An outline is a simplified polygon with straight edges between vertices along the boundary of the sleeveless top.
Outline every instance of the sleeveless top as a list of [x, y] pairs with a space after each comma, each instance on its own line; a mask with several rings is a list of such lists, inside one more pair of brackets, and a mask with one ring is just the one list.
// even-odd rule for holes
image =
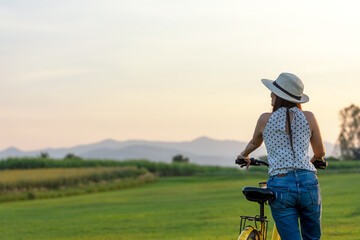
[[290, 141], [290, 136], [286, 131], [286, 107], [281, 107], [272, 114], [263, 132], [263, 138], [267, 150], [269, 166], [268, 171], [269, 176], [280, 174], [284, 174], [292, 170], [301, 169], [316, 172], [316, 168], [310, 162], [308, 152], [311, 135], [311, 131], [306, 118], [303, 112], [299, 108], [295, 107], [289, 109], [293, 116], [291, 124], [293, 146], [293, 150]]

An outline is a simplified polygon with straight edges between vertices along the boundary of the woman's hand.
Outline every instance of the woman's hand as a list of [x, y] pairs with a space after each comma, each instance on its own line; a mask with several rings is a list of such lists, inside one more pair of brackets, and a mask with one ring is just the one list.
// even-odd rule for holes
[[250, 165], [251, 162], [249, 156], [244, 156], [241, 154], [237, 156], [238, 161], [239, 160], [242, 160], [246, 163], [240, 164], [241, 169], [242, 168], [243, 168], [245, 165], [247, 170], [248, 169]]
[[324, 156], [318, 157], [314, 155], [311, 159], [310, 162], [313, 163], [317, 161], [324, 162], [325, 161], [323, 157]]

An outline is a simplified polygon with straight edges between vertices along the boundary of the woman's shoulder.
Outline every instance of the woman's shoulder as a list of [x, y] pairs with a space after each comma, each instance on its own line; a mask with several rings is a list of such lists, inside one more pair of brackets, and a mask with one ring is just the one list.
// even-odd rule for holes
[[266, 126], [268, 121], [270, 118], [272, 114], [273, 113], [262, 113], [259, 118], [257, 124], [256, 129], [257, 131], [262, 133], [264, 130]]
[[314, 113], [313, 113], [309, 111], [303, 111], [304, 114], [309, 125], [311, 130], [312, 130], [317, 123]]
[[271, 112], [264, 112], [266, 113], [262, 113], [260, 116], [260, 118], [270, 118], [273, 113]]
[[268, 112], [264, 112], [266, 113], [262, 113], [259, 118], [259, 122], [260, 122], [266, 125], [266, 124], [272, 115], [274, 113]]
[[315, 115], [310, 111], [303, 111], [303, 113], [309, 122], [309, 120], [311, 120], [315, 119]]

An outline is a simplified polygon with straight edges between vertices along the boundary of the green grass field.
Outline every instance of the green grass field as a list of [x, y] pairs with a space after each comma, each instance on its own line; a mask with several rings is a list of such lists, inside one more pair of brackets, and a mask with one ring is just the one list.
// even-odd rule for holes
[[[266, 179], [266, 175], [257, 176], [238, 176], [234, 175], [214, 176], [201, 176], [160, 178], [157, 182], [136, 188], [110, 192], [84, 195], [64, 198], [0, 203], [0, 218], [1, 240], [15, 239], [38, 240], [44, 239], [97, 240], [127, 239], [131, 240], [148, 239], [176, 239], [187, 240], [236, 239], [238, 233], [239, 215], [253, 215], [258, 214], [258, 203], [247, 202], [241, 193], [241, 189], [245, 186], [256, 186], [258, 182]], [[360, 229], [358, 225], [360, 218], [360, 174], [327, 174], [326, 172], [319, 175], [323, 198], [322, 239], [330, 240], [335, 239], [360, 239]], [[266, 206], [266, 213], [270, 215], [270, 210]], [[270, 228], [274, 223], [271, 218]]]

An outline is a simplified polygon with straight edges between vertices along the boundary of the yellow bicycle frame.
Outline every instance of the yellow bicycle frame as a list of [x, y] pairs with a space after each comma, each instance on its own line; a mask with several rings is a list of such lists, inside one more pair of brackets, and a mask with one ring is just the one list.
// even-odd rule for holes
[[274, 227], [273, 232], [271, 240], [281, 240], [280, 235], [279, 235], [275, 224]]
[[[237, 240], [248, 240], [249, 237], [252, 232], [257, 232], [258, 238], [260, 240], [264, 240], [263, 236], [263, 232], [261, 232], [266, 230], [265, 227], [264, 223], [261, 223], [260, 230], [262, 231], [257, 231], [259, 230], [253, 227], [254, 226], [249, 226], [245, 227], [239, 236]], [[279, 235], [275, 224], [274, 227], [272, 235], [271, 240], [281, 240], [280, 235]]]
[[251, 226], [247, 226], [241, 233], [238, 238], [237, 240], [248, 240], [249, 235], [254, 231], [257, 232], [256, 228], [255, 228]]

